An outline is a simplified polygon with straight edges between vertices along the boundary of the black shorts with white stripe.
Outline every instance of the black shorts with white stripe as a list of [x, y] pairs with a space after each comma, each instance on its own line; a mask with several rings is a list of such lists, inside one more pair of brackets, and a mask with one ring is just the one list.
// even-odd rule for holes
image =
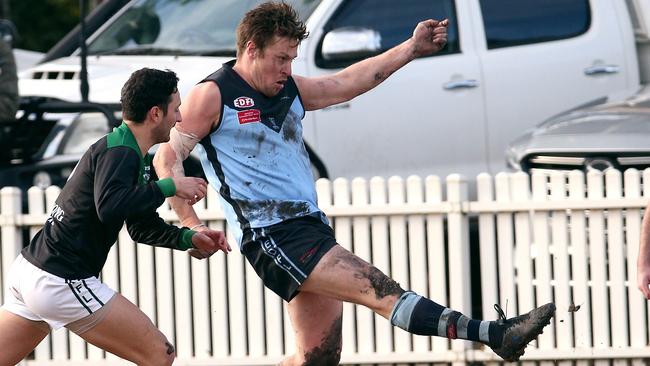
[[324, 254], [336, 244], [332, 228], [324, 223], [320, 219], [310, 216], [306, 216], [301, 218], [291, 219], [268, 227], [251, 229], [244, 236], [242, 243], [242, 251], [257, 273], [267, 287], [288, 302], [297, 295], [299, 287], [309, 275]]

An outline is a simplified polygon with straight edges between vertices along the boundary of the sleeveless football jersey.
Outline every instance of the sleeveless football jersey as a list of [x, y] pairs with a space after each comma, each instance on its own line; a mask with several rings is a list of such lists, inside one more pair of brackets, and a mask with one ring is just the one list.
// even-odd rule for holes
[[252, 228], [266, 227], [288, 219], [311, 215], [319, 217], [327, 224], [327, 220], [317, 206], [313, 175], [310, 162], [303, 142], [301, 121], [305, 112], [294, 80], [290, 76], [281, 92], [270, 98], [256, 91], [233, 70], [233, 60], [201, 82], [216, 82], [221, 92], [221, 117], [219, 126], [201, 141], [203, 148], [201, 161], [208, 181], [219, 193], [229, 226], [237, 240], [241, 244], [242, 235]]

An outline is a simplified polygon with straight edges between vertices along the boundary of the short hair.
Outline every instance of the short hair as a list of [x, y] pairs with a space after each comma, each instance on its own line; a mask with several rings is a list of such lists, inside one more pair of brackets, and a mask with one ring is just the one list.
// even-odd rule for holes
[[172, 98], [172, 95], [178, 91], [177, 84], [179, 79], [174, 72], [170, 70], [161, 70], [149, 68], [143, 68], [132, 73], [130, 77], [122, 88], [121, 93], [122, 114], [124, 119], [131, 121], [140, 123], [144, 121], [148, 112], [152, 107], [157, 106], [163, 110], [163, 115], [166, 115], [168, 106]]
[[262, 53], [271, 39], [275, 36], [283, 37], [296, 40], [299, 43], [308, 36], [305, 24], [300, 20], [296, 11], [289, 5], [283, 2], [275, 2], [274, 1], [264, 3], [247, 12], [238, 26], [236, 34], [237, 40], [237, 55], [239, 56], [244, 50], [248, 41], [252, 41]]

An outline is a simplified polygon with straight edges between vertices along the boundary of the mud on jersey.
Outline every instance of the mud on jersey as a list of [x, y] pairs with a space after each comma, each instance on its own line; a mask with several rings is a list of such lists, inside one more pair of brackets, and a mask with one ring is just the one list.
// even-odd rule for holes
[[265, 227], [288, 219], [309, 215], [315, 215], [328, 222], [317, 206], [314, 180], [308, 155], [303, 142], [301, 120], [305, 113], [295, 81], [290, 76], [283, 88], [277, 95], [270, 98], [254, 90], [232, 68], [235, 62], [231, 60], [201, 82], [215, 82], [220, 90], [222, 103], [220, 125], [200, 142], [203, 147], [202, 166], [209, 181], [220, 193], [222, 203], [230, 228], [240, 244], [243, 232], [251, 228]]

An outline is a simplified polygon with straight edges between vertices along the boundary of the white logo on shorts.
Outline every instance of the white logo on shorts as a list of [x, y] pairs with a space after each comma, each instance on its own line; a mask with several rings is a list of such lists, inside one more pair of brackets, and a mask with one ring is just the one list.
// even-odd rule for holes
[[293, 268], [290, 264], [284, 262], [282, 255], [275, 244], [269, 239], [265, 238], [262, 242], [264, 249], [265, 253], [273, 258], [276, 264], [281, 267], [290, 272]]
[[72, 280], [70, 282], [74, 289], [81, 298], [81, 299], [87, 303], [90, 303], [93, 299], [93, 297], [92, 297], [86, 293], [83, 293], [84, 287], [82, 281], [78, 281]]

